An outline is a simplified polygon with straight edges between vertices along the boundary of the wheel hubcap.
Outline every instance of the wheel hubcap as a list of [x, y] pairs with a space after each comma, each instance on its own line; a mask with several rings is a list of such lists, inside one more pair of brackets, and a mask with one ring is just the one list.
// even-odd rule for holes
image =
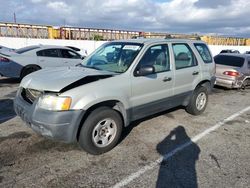
[[109, 145], [114, 139], [116, 135], [117, 131], [117, 126], [114, 120], [109, 118], [105, 119], [104, 119], [98, 122], [94, 129], [92, 133], [92, 138], [95, 145], [99, 147], [105, 147]]
[[205, 107], [207, 99], [206, 94], [203, 92], [202, 92], [197, 96], [196, 103], [196, 107], [199, 111], [203, 109]]

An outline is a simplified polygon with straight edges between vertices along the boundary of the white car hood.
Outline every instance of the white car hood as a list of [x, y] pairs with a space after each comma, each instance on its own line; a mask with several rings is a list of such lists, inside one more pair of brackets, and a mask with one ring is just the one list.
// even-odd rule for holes
[[[21, 81], [20, 87], [33, 89], [41, 91], [44, 91], [59, 92], [64, 88], [75, 82], [76, 82], [85, 78], [88, 76], [110, 76], [114, 75], [116, 74], [111, 72], [105, 71], [101, 71], [93, 69], [81, 67], [60, 67], [56, 68], [47, 68], [33, 73], [23, 78], [22, 83]], [[87, 84], [85, 83], [83, 82], [83, 84]]]

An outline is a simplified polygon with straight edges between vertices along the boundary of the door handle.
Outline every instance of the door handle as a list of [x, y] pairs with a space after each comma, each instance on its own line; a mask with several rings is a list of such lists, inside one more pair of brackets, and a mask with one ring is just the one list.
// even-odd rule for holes
[[198, 75], [200, 73], [197, 71], [195, 71], [191, 74], [194, 75]]
[[164, 77], [163, 80], [163, 82], [171, 81], [173, 79], [170, 77]]
[[45, 60], [43, 59], [41, 59], [40, 62], [45, 62]]

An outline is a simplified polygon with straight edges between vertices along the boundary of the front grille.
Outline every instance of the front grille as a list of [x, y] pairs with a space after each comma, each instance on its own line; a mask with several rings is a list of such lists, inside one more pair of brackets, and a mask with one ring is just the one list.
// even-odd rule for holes
[[28, 89], [27, 87], [27, 89], [23, 88], [21, 92], [21, 96], [22, 96], [24, 100], [31, 104], [33, 104], [33, 102], [43, 93], [40, 91], [32, 89]]

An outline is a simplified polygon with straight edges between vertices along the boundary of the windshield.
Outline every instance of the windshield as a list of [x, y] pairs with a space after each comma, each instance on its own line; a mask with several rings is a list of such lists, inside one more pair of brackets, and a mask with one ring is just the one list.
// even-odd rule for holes
[[82, 64], [85, 67], [94, 68], [100, 70], [110, 71], [111, 72], [122, 73], [126, 71], [132, 63], [135, 58], [141, 49], [143, 45], [142, 44], [127, 42], [110, 42], [112, 43], [107, 43], [98, 48], [95, 52], [84, 60]]

